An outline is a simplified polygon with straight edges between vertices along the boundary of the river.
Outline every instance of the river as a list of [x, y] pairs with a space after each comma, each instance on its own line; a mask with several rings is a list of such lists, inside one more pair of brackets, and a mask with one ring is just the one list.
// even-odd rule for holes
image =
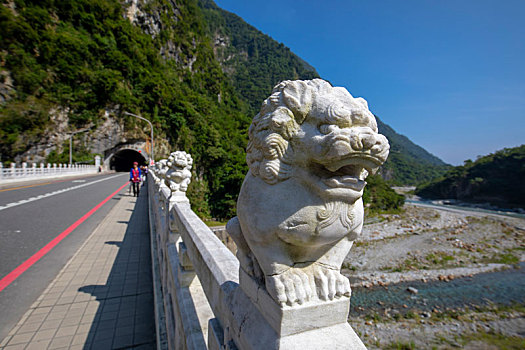
[[[350, 315], [365, 314], [375, 311], [380, 312], [386, 308], [402, 310], [416, 309], [422, 311], [430, 311], [437, 307], [442, 310], [449, 308], [461, 308], [467, 306], [485, 306], [493, 303], [501, 305], [525, 304], [525, 262], [521, 262], [518, 268], [479, 274], [470, 277], [458, 278], [448, 282], [441, 281], [422, 282], [418, 281], [393, 284], [386, 287], [358, 288], [353, 288], [352, 293]], [[418, 290], [417, 294], [410, 293], [406, 288], [412, 287]]]

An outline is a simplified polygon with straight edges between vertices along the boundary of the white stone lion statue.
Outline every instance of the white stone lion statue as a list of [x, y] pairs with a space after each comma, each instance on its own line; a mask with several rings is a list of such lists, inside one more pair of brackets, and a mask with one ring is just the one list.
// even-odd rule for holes
[[168, 185], [171, 190], [173, 194], [181, 192], [186, 192], [189, 184], [191, 181], [191, 170], [193, 162], [191, 155], [183, 151], [175, 151], [177, 152], [172, 152], [168, 158], [165, 166], [167, 169], [165, 173], [166, 185]]
[[349, 279], [340, 274], [341, 265], [363, 225], [363, 204], [361, 199], [367, 175], [375, 173], [388, 157], [389, 147], [386, 137], [378, 133], [377, 124], [364, 99], [352, 97], [345, 88], [332, 86], [324, 80], [316, 79], [309, 81], [283, 81], [274, 88], [270, 97], [265, 100], [249, 129], [249, 141], [247, 149], [247, 161], [249, 168], [239, 195], [236, 217], [229, 221], [227, 230], [236, 242], [241, 269], [264, 286], [275, 301], [281, 304], [294, 305], [316, 300], [329, 300], [350, 295]]
[[154, 168], [155, 171], [157, 176], [155, 180], [155, 185], [160, 185], [160, 183], [164, 183], [165, 179], [165, 176], [168, 169], [167, 166], [167, 159], [162, 159], [155, 163]]

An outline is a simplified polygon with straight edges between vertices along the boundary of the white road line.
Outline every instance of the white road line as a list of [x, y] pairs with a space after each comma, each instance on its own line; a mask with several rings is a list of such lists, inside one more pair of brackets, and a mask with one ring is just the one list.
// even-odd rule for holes
[[0, 211], [6, 209], [13, 207], [31, 202], [59, 194], [80, 188], [88, 186], [93, 184], [111, 179], [122, 175], [120, 174], [116, 175], [102, 179], [79, 185], [59, 190], [54, 191], [49, 193], [40, 195], [36, 197], [33, 197], [15, 202], [6, 204], [0, 207]]

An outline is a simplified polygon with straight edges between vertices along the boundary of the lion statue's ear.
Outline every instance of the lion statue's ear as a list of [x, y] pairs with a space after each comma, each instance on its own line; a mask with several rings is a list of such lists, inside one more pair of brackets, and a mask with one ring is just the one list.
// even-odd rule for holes
[[359, 97], [355, 98], [355, 100], [356, 102], [361, 104], [364, 108], [368, 110], [369, 109], [367, 101], [363, 98], [362, 97]]
[[263, 102], [260, 112], [255, 116], [249, 130], [249, 140], [246, 159], [252, 174], [259, 177], [269, 184], [274, 184], [289, 178], [292, 170], [291, 162], [293, 150], [289, 146], [289, 142], [302, 124], [312, 108], [315, 93], [330, 85], [323, 80], [317, 79], [310, 81], [283, 81], [275, 86], [270, 97]]
[[249, 141], [247, 149], [247, 162], [250, 168], [252, 175], [261, 177], [266, 182], [270, 184], [274, 184], [289, 177], [291, 168], [289, 162], [292, 150], [289, 146], [289, 141], [293, 136], [298, 127], [298, 125], [293, 114], [289, 108], [282, 106], [275, 109], [265, 114], [260, 113], [255, 117], [249, 130]]
[[273, 184], [288, 178], [291, 169], [288, 161], [290, 149], [288, 149], [288, 142], [281, 134], [265, 129], [257, 132], [253, 132], [249, 141], [247, 151], [247, 162], [252, 173], [252, 175], [261, 177], [266, 183]]
[[290, 110], [294, 113], [297, 123], [302, 124], [302, 123], [308, 114], [311, 109], [313, 100], [313, 90], [306, 81], [287, 81], [284, 85], [282, 92], [282, 97], [283, 101]]

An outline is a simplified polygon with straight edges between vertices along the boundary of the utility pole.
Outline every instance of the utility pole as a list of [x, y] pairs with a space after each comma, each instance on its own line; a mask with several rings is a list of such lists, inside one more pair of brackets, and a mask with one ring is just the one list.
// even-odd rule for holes
[[151, 129], [151, 151], [150, 153], [151, 159], [154, 163], [154, 135], [153, 126], [151, 122], [147, 119], [138, 115], [132, 113], [126, 112], [124, 112], [125, 115], [129, 115], [145, 121], [148, 123]]

